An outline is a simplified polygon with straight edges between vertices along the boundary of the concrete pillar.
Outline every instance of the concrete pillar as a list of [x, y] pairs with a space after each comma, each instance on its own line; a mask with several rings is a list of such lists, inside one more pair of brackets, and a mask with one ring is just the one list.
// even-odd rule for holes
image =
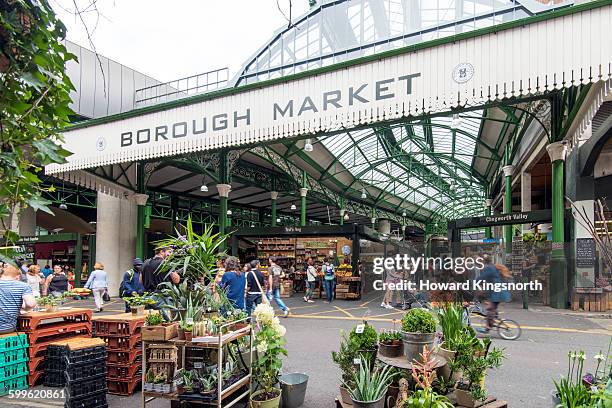
[[555, 142], [548, 145], [546, 148], [552, 163], [552, 234], [553, 237], [550, 272], [550, 305], [554, 308], [565, 308], [568, 298], [567, 293], [567, 263], [565, 258], [564, 243], [564, 211], [565, 207], [564, 202], [564, 162], [567, 150], [567, 145], [562, 142]]
[[386, 219], [380, 219], [378, 225], [378, 232], [381, 234], [390, 235], [391, 229], [391, 224], [390, 220]]
[[[532, 201], [531, 177], [531, 173], [523, 171], [521, 174], [521, 212], [527, 212], [531, 211]], [[530, 230], [530, 224], [523, 224], [522, 228], [525, 233]]]
[[339, 210], [340, 214], [339, 221], [339, 225], [342, 226], [344, 225], [344, 216], [346, 212], [346, 210], [345, 209], [341, 209]]
[[28, 207], [21, 210], [19, 214], [18, 228], [20, 237], [36, 236], [36, 213], [32, 207]]
[[132, 261], [135, 256], [136, 234], [137, 206], [134, 201], [119, 198], [98, 192], [97, 201], [96, 247], [96, 262], [100, 262], [105, 266], [109, 287], [109, 295], [118, 297], [118, 291], [124, 272], [132, 267]]

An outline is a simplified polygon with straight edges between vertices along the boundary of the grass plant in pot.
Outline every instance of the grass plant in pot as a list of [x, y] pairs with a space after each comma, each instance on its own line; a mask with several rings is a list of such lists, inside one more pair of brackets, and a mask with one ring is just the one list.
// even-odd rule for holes
[[50, 295], [46, 296], [42, 296], [37, 299], [37, 305], [44, 307], [46, 312], [54, 312], [58, 311], [59, 306], [63, 300], [63, 296], [57, 296]]
[[140, 315], [144, 314], [145, 307], [148, 305], [152, 305], [156, 303], [149, 295], [149, 294], [145, 292], [141, 295], [137, 295], [127, 296], [122, 299], [127, 302], [130, 307], [131, 311], [133, 315]]
[[358, 369], [353, 376], [353, 384], [349, 389], [353, 407], [358, 408], [384, 408], [386, 395], [388, 386], [392, 381], [393, 376], [395, 375], [390, 366], [386, 365], [382, 368], [372, 367], [367, 359], [362, 359]]
[[193, 323], [189, 323], [182, 321], [181, 321], [179, 325], [180, 330], [182, 330], [185, 341], [190, 342], [192, 341], [193, 337]]
[[399, 331], [394, 331], [382, 330], [378, 338], [378, 350], [381, 355], [387, 357], [392, 358], [399, 357], [403, 355], [403, 348], [402, 335]]
[[463, 336], [463, 332], [467, 328], [464, 321], [463, 315], [464, 311], [462, 305], [458, 303], [446, 303], [438, 310], [438, 321], [442, 331], [443, 341], [438, 348], [437, 354], [445, 359], [447, 363], [441, 369], [442, 377], [447, 381], [451, 380], [451, 375], [453, 382], [459, 379], [461, 371], [457, 370], [451, 374], [451, 367], [456, 352], [458, 348], [458, 343]]
[[258, 354], [258, 358], [252, 366], [253, 374], [259, 389], [251, 394], [251, 404], [252, 408], [279, 408], [281, 399], [281, 390], [275, 386], [278, 383], [282, 364], [281, 356], [286, 356], [285, 341], [284, 336], [286, 332], [285, 327], [281, 325], [279, 319], [274, 314], [274, 310], [268, 303], [262, 303], [257, 306], [254, 312], [257, 323], [257, 330], [255, 335], [254, 342]]
[[425, 346], [431, 347], [433, 343], [436, 329], [436, 321], [434, 317], [428, 310], [418, 308], [409, 310], [402, 318], [402, 337], [404, 345], [404, 351], [408, 361], [418, 360], [420, 354]]

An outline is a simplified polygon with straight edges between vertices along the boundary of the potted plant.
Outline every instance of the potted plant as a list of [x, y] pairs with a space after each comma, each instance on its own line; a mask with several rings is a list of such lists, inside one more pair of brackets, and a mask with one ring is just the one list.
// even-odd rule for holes
[[135, 295], [123, 297], [123, 300], [128, 303], [131, 309], [132, 315], [140, 315], [144, 314], [145, 306], [157, 303], [150, 297], [146, 292], [141, 295]]
[[278, 408], [280, 404], [281, 390], [275, 386], [277, 384], [282, 366], [281, 355], [287, 355], [287, 351], [284, 347], [285, 341], [284, 337], [286, 330], [280, 323], [279, 318], [274, 316], [274, 310], [269, 304], [263, 303], [257, 306], [254, 312], [258, 325], [258, 329], [255, 335], [254, 341], [259, 357], [254, 363], [252, 367], [253, 375], [261, 389], [251, 395], [251, 404], [253, 408]]
[[42, 296], [37, 299], [37, 304], [45, 307], [45, 312], [56, 312], [59, 306], [62, 302], [64, 298], [63, 296], [57, 296], [50, 295], [46, 296]]
[[416, 390], [404, 399], [400, 406], [407, 408], [452, 408], [453, 406], [446, 396], [440, 395], [433, 390], [433, 383], [436, 377], [435, 368], [435, 361], [431, 358], [432, 354], [431, 350], [425, 345], [423, 351], [420, 355], [420, 361], [414, 360], [412, 364], [412, 378], [416, 383]]
[[365, 321], [363, 323], [355, 326], [349, 334], [349, 348], [356, 352], [354, 358], [362, 357], [366, 359], [370, 362], [370, 367], [373, 368], [375, 363], [378, 345], [378, 336], [376, 331], [373, 326], [372, 326]]
[[191, 393], [193, 389], [193, 383], [197, 378], [197, 374], [193, 371], [182, 368], [175, 372], [174, 379], [174, 383], [177, 388], [178, 394]]
[[433, 315], [427, 309], [416, 308], [408, 311], [402, 318], [402, 335], [405, 354], [409, 362], [418, 359], [420, 353], [422, 353], [424, 345], [431, 348], [433, 342], [436, 329], [436, 321]]
[[397, 331], [388, 331], [384, 330], [379, 334], [378, 341], [378, 350], [381, 355], [386, 357], [393, 358], [398, 357], [403, 355], [403, 351], [402, 334]]
[[145, 380], [143, 386], [143, 391], [154, 391], [154, 387], [155, 373], [152, 368], [148, 369], [145, 375]]
[[208, 399], [213, 399], [216, 395], [217, 379], [216, 374], [217, 373], [213, 372], [199, 377], [200, 389], [200, 394], [204, 396]]
[[[451, 303], [445, 303], [438, 312], [438, 321], [442, 331], [443, 341], [439, 346], [437, 350], [437, 354], [444, 358], [448, 363], [441, 368], [441, 374], [446, 381], [451, 380], [451, 364], [454, 359], [455, 354], [458, 349], [458, 344], [464, 335], [464, 331], [467, 327], [464, 320], [464, 311], [461, 304]], [[459, 372], [455, 371], [453, 380], [457, 381]]]
[[178, 325], [174, 322], [166, 322], [163, 315], [156, 311], [149, 311], [145, 318], [145, 323], [142, 329], [142, 340], [149, 341], [167, 341], [177, 336]]
[[486, 370], [490, 368], [496, 368], [500, 367], [504, 357], [502, 350], [495, 348], [491, 348], [491, 341], [489, 338], [481, 339], [475, 337], [468, 342], [462, 342], [453, 362], [451, 367], [461, 369], [461, 377], [455, 386], [455, 393], [458, 404], [470, 408], [478, 406], [487, 396], [484, 384]]
[[187, 342], [191, 342], [193, 338], [192, 336], [193, 332], [193, 323], [191, 323], [181, 322], [179, 325], [181, 330], [183, 330], [184, 334], [184, 338]]
[[386, 365], [379, 369], [370, 367], [370, 362], [366, 359], [362, 359], [358, 371], [353, 374], [353, 385], [349, 390], [353, 406], [357, 408], [383, 408], [385, 403], [384, 398], [386, 394], [388, 386], [394, 375], [391, 370], [391, 366]]
[[343, 404], [352, 404], [349, 392], [349, 388], [351, 388], [355, 385], [352, 382], [355, 369], [354, 359], [356, 355], [355, 351], [350, 349], [349, 340], [346, 332], [341, 331], [340, 351], [332, 351], [332, 361], [338, 366], [342, 373], [340, 391]]
[[154, 377], [153, 384], [153, 390], [157, 392], [163, 393], [164, 392], [168, 392], [164, 386], [167, 380], [166, 374], [160, 373]]

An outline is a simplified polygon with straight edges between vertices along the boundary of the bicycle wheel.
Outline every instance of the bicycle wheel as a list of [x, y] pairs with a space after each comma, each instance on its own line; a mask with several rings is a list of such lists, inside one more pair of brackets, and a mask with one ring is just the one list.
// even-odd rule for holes
[[503, 319], [498, 322], [497, 326], [497, 330], [500, 337], [507, 340], [515, 340], [519, 338], [521, 334], [521, 327], [516, 321], [508, 319]]

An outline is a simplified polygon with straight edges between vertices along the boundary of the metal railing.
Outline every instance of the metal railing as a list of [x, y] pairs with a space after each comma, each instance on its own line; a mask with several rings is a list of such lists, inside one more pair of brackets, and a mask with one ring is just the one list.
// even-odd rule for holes
[[170, 101], [187, 97], [196, 94], [208, 92], [222, 88], [227, 85], [229, 78], [229, 70], [227, 67], [187, 77], [135, 90], [134, 101], [135, 107], [140, 107]]

